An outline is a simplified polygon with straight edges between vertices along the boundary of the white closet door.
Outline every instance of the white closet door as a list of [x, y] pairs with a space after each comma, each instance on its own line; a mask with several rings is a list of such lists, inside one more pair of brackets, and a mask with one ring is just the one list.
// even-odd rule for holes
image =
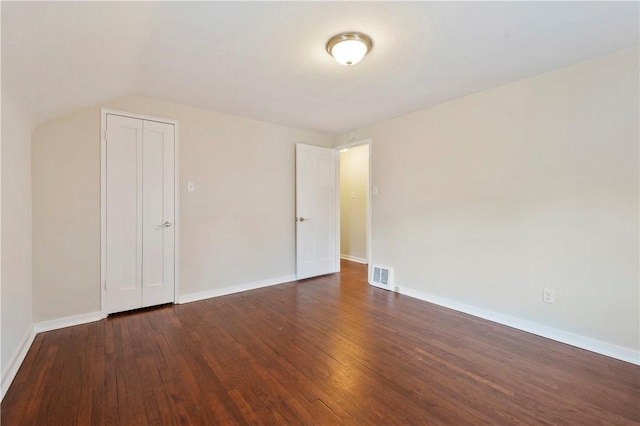
[[143, 253], [142, 257], [143, 273], [143, 306], [150, 306], [174, 301], [174, 252], [175, 248], [174, 205], [175, 196], [174, 179], [174, 147], [175, 143], [174, 126], [170, 124], [150, 121], [143, 121], [143, 183], [142, 187], [143, 197]]
[[175, 130], [171, 124], [107, 114], [106, 141], [106, 257], [106, 313], [120, 312], [174, 301], [175, 279]]
[[107, 115], [106, 172], [106, 267], [107, 313], [119, 312], [137, 308], [142, 306], [142, 182], [142, 169], [139, 164], [142, 157], [143, 120], [113, 115]]

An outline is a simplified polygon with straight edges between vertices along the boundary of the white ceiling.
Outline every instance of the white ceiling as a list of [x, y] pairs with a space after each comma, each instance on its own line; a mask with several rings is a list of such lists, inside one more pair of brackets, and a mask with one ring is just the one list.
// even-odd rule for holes
[[[589, 2], [213, 2], [157, 2], [135, 3], [92, 2], [2, 3], [2, 68], [3, 90], [9, 89], [30, 104], [37, 122], [123, 95], [142, 94], [209, 109], [286, 125], [337, 133], [608, 53], [639, 45], [639, 3]], [[365, 32], [374, 39], [374, 50], [359, 64], [351, 68], [338, 65], [324, 50], [326, 41], [334, 34], [348, 30]]]

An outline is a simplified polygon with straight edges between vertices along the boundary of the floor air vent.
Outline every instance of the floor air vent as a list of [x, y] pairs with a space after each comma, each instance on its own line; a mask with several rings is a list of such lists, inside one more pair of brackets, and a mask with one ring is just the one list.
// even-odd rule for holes
[[372, 269], [372, 275], [371, 284], [378, 287], [388, 290], [393, 290], [392, 274], [393, 270], [387, 267], [374, 265]]

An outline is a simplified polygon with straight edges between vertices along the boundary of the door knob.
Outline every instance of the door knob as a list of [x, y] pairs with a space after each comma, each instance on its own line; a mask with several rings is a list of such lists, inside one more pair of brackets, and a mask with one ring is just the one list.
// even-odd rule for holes
[[310, 220], [310, 219], [305, 218], [303, 217], [299, 217], [298, 220], [300, 222], [302, 222]]
[[170, 227], [172, 226], [172, 223], [170, 221], [166, 221], [161, 225], [156, 228], [156, 229], [160, 229]]

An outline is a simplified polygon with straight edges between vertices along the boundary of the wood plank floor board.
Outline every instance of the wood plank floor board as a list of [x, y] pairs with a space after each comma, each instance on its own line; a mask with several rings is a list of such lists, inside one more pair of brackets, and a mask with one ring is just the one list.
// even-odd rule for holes
[[367, 285], [365, 265], [343, 261], [341, 273], [180, 305], [171, 305], [116, 315], [99, 322], [38, 334], [1, 406], [1, 425], [228, 425], [235, 424], [350, 425], [573, 424], [580, 425], [603, 424], [619, 425], [640, 424], [640, 367]]

